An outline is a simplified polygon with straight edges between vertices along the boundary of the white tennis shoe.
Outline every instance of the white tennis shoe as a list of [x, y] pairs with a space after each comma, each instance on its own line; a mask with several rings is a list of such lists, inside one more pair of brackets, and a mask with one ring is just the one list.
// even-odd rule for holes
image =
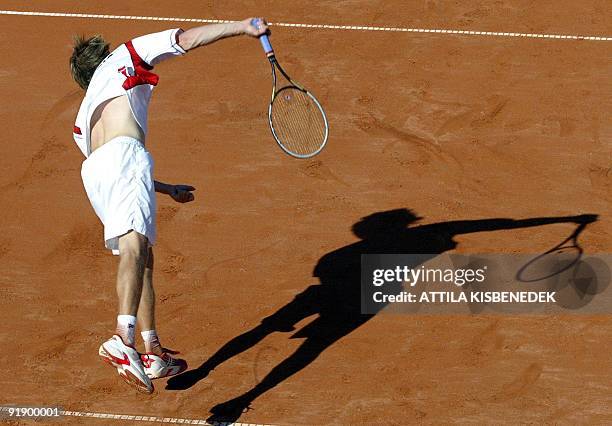
[[167, 377], [179, 374], [187, 369], [187, 362], [182, 359], [173, 357], [174, 354], [178, 354], [179, 353], [165, 349], [161, 356], [151, 353], [144, 353], [139, 356], [144, 367], [144, 371], [150, 379], [155, 379]]
[[120, 336], [114, 334], [110, 339], [101, 345], [99, 349], [99, 355], [103, 361], [116, 368], [119, 374], [127, 384], [141, 392], [149, 394], [153, 392], [154, 388], [152, 383], [145, 371], [141, 361], [139, 353], [132, 347], [125, 344]]

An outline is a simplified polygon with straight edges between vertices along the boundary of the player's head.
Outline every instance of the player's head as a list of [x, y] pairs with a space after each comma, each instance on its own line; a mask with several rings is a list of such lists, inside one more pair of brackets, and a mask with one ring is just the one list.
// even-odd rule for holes
[[420, 217], [410, 210], [404, 208], [375, 213], [363, 218], [352, 226], [352, 230], [355, 235], [362, 239], [378, 238], [383, 237], [393, 237], [405, 230], [407, 226], [421, 219]]
[[81, 36], [76, 36], [74, 39], [73, 52], [70, 61], [71, 72], [74, 79], [82, 89], [87, 89], [91, 79], [97, 67], [109, 54], [109, 45], [100, 35], [96, 35], [88, 38]]

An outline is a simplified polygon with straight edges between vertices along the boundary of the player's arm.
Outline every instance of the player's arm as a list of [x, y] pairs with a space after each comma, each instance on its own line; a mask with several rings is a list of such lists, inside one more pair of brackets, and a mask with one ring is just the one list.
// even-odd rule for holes
[[201, 46], [209, 44], [221, 39], [244, 34], [257, 37], [267, 32], [268, 27], [263, 19], [258, 18], [258, 25], [254, 26], [251, 22], [254, 18], [249, 18], [244, 21], [221, 24], [214, 24], [201, 26], [189, 29], [179, 34], [178, 39], [180, 47], [186, 51], [192, 50]]
[[171, 196], [174, 200], [178, 202], [183, 203], [189, 202], [194, 200], [194, 196], [192, 192], [196, 189], [192, 186], [186, 185], [174, 185], [161, 182], [157, 181], [154, 181], [154, 185], [155, 191], [164, 194]]
[[518, 219], [500, 218], [477, 220], [452, 221], [440, 224], [424, 225], [424, 227], [431, 226], [446, 230], [449, 234], [453, 235], [500, 230], [508, 230], [512, 229], [533, 227], [559, 223], [567, 223], [586, 224], [591, 223], [597, 220], [598, 216], [593, 214], [582, 214], [584, 215], [553, 217], [544, 217], [524, 219]]

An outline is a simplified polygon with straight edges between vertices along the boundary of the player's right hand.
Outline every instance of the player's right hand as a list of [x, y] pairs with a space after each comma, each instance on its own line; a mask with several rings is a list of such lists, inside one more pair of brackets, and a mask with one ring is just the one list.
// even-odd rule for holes
[[264, 18], [249, 18], [242, 21], [244, 28], [244, 33], [254, 37], [258, 37], [269, 32], [268, 24], [266, 22]]

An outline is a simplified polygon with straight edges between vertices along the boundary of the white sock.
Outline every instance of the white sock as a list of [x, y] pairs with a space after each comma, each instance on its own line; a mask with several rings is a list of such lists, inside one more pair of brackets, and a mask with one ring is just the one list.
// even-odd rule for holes
[[117, 315], [117, 333], [124, 341], [127, 345], [134, 346], [135, 342], [135, 334], [136, 320], [136, 316], [128, 315]]
[[156, 330], [147, 330], [145, 331], [141, 331], [141, 335], [144, 342], [145, 348], [146, 353], [154, 353], [160, 355], [162, 352], [162, 347], [160, 343], [159, 338], [157, 335]]

